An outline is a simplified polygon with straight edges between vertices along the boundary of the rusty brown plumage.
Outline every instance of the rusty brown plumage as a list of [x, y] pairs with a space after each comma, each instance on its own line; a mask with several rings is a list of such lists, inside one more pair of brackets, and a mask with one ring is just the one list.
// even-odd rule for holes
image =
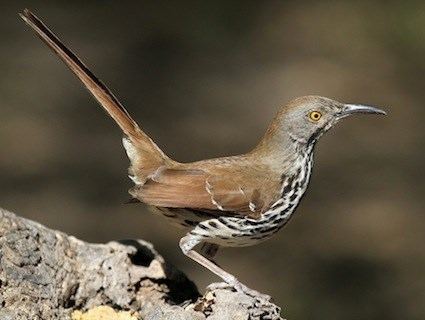
[[177, 208], [192, 208], [214, 210], [217, 215], [221, 215], [221, 211], [231, 212], [239, 216], [247, 215], [253, 218], [259, 218], [261, 213], [268, 208], [269, 204], [276, 200], [279, 196], [280, 184], [280, 175], [266, 174], [268, 170], [258, 165], [257, 170], [253, 170], [253, 163], [248, 164], [248, 159], [240, 157], [230, 164], [221, 163], [209, 164], [205, 163], [185, 164], [177, 164], [172, 168], [165, 169], [142, 185], [134, 187], [131, 191], [132, 195], [144, 202], [154, 206]]

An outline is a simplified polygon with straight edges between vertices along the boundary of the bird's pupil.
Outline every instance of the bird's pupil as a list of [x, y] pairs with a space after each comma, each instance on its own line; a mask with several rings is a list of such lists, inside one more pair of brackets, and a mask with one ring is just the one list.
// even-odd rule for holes
[[309, 115], [310, 119], [314, 121], [318, 121], [321, 117], [322, 116], [321, 113], [316, 111], [312, 111]]

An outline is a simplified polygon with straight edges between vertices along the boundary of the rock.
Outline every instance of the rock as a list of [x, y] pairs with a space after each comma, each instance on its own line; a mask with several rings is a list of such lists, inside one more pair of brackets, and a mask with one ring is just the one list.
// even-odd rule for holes
[[32, 320], [71, 319], [86, 320], [115, 320], [134, 319], [153, 320], [166, 319], [172, 320], [233, 319], [280, 319], [280, 308], [270, 302], [262, 303], [259, 299], [248, 296], [242, 293], [222, 289], [212, 291], [201, 297], [195, 285], [182, 273], [167, 263], [151, 244], [142, 240], [131, 240], [101, 244], [90, 244], [58, 231], [51, 230], [39, 224], [17, 216], [0, 208], [0, 320]]

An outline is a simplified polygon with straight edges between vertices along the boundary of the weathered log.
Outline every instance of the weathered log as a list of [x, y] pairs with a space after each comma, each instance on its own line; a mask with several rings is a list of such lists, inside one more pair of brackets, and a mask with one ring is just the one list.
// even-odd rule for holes
[[[196, 287], [184, 274], [167, 264], [150, 243], [140, 240], [131, 240], [101, 244], [90, 244], [58, 231], [51, 230], [41, 225], [0, 209], [0, 320], [34, 319], [85, 319], [84, 312], [91, 310], [90, 315], [95, 317], [96, 312], [108, 312], [110, 319], [142, 319], [146, 320], [167, 319], [198, 320], [207, 319], [281, 319], [279, 307], [271, 303], [265, 303], [260, 300], [232, 290], [218, 289], [200, 296]], [[108, 310], [98, 306], [109, 306]]]

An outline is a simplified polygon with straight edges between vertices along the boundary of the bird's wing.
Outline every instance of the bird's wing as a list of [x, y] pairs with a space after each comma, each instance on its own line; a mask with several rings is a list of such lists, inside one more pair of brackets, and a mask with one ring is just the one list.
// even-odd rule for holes
[[133, 196], [148, 204], [159, 207], [182, 208], [189, 208], [202, 210], [206, 210], [211, 213], [219, 215], [230, 212], [237, 215], [248, 216], [254, 218], [258, 218], [266, 206], [269, 202], [264, 196], [264, 192], [260, 189], [242, 182], [240, 179], [218, 174], [213, 175], [198, 169], [164, 169], [145, 183], [146, 184], [134, 187], [130, 192]]

